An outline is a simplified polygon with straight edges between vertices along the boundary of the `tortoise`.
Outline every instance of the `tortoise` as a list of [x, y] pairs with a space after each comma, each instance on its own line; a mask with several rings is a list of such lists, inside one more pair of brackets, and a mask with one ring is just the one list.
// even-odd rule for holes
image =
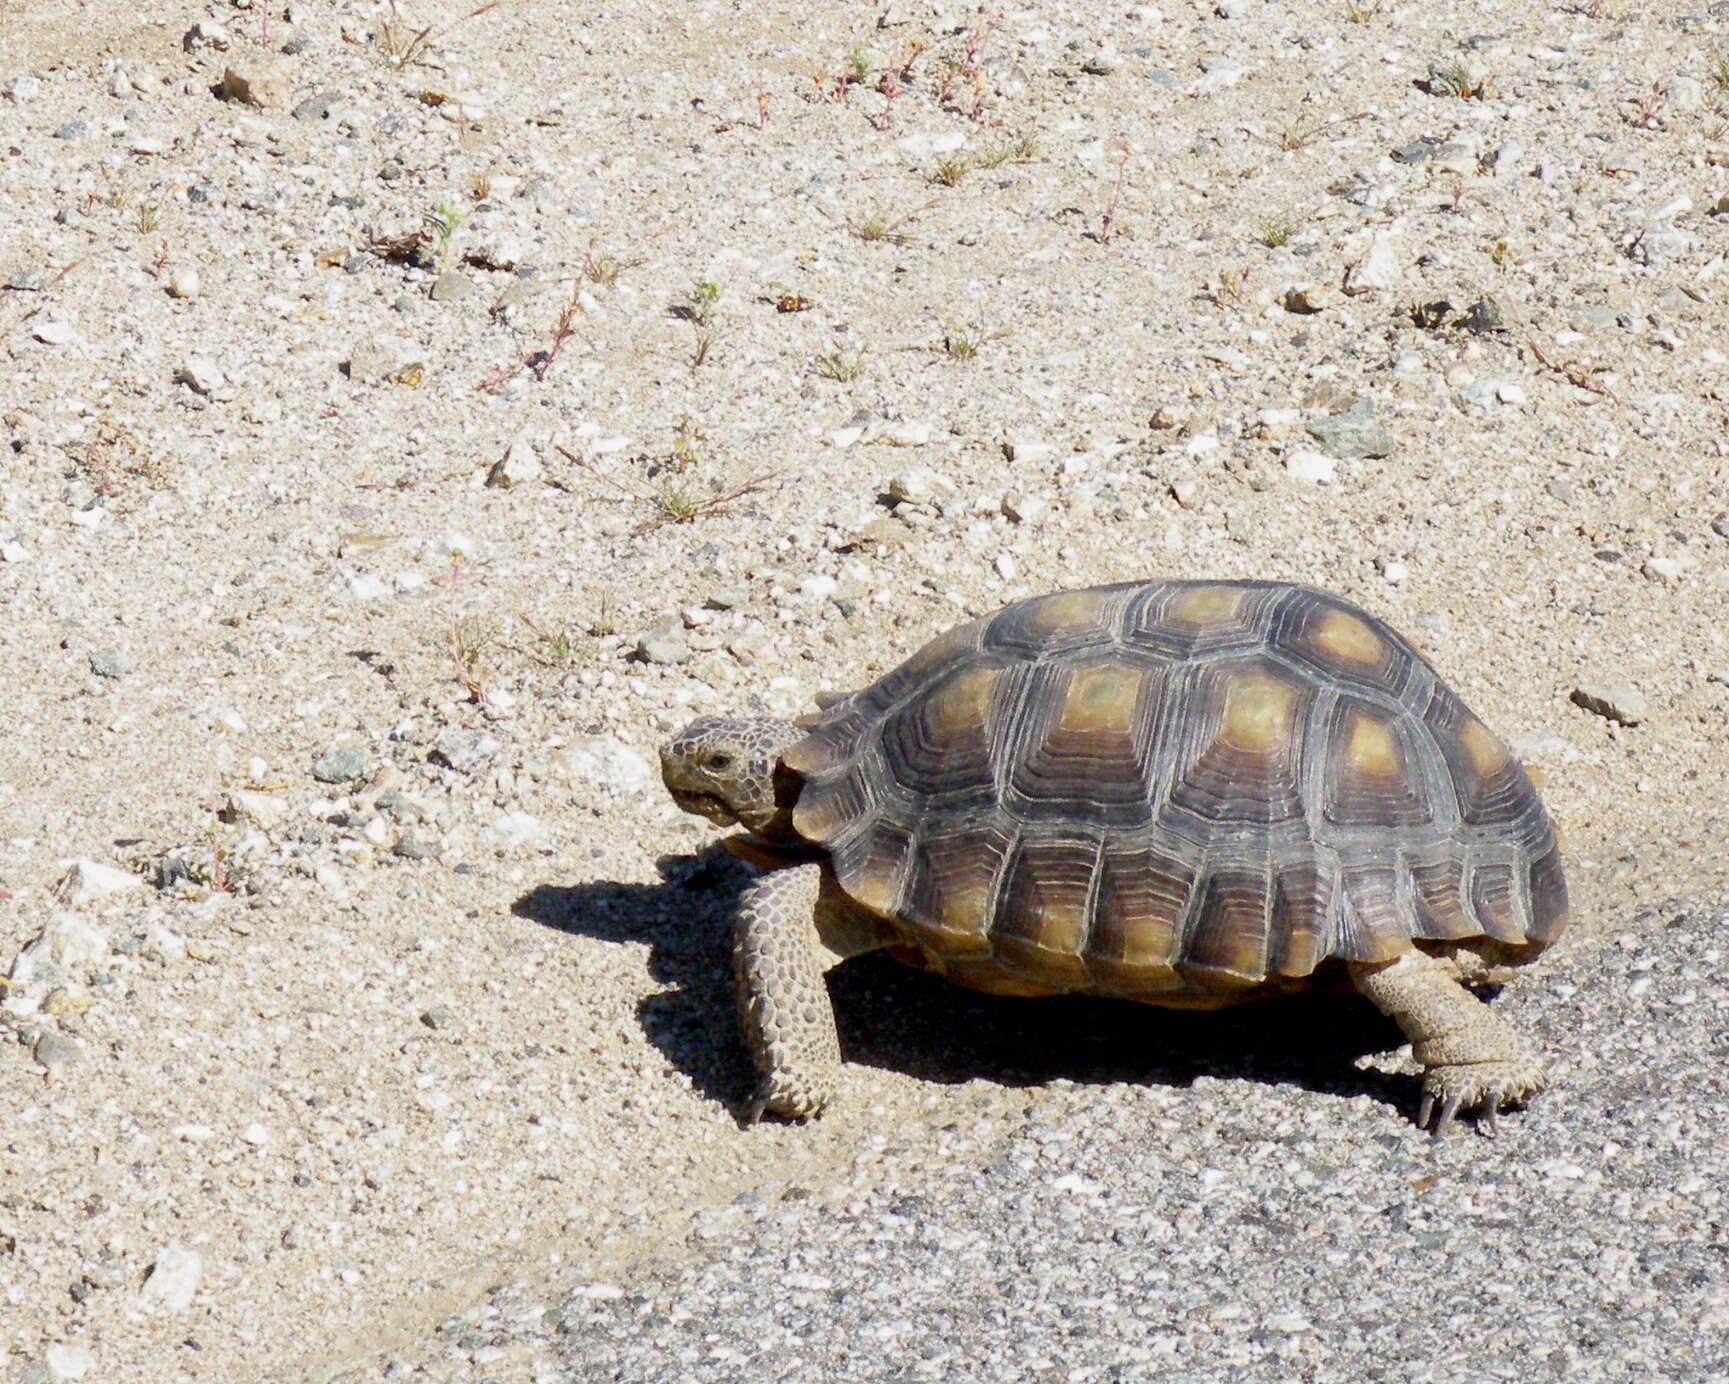
[[1463, 1110], [1492, 1132], [1497, 1113], [1542, 1089], [1545, 1072], [1533, 1048], [1465, 986], [1497, 983], [1541, 954], [1566, 928], [1569, 901], [1555, 832], [1530, 778], [1406, 639], [1350, 602], [1319, 590], [1279, 582], [1165, 580], [1090, 587], [1026, 599], [940, 635], [884, 677], [801, 722], [699, 717], [661, 749], [663, 781], [681, 808], [748, 831], [728, 844], [762, 868], [738, 902], [733, 950], [742, 1024], [761, 1078], [747, 1116], [813, 1117], [833, 1098], [841, 1059], [824, 970], [848, 957], [881, 948], [973, 989], [1011, 995], [1091, 994], [1181, 1008], [1211, 1008], [1308, 988], [1357, 990], [1398, 1023], [1424, 1070], [1417, 1123], [1443, 1133]]

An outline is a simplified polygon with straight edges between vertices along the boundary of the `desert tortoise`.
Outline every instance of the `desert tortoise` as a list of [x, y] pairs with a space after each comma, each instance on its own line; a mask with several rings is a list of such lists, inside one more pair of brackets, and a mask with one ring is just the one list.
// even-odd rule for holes
[[741, 1018], [762, 1078], [751, 1115], [814, 1116], [835, 1090], [840, 1055], [824, 969], [850, 956], [883, 947], [968, 987], [1012, 995], [1098, 994], [1175, 1007], [1208, 1008], [1314, 986], [1354, 987], [1399, 1023], [1425, 1070], [1418, 1123], [1444, 1130], [1459, 1110], [1480, 1110], [1486, 1123], [1545, 1083], [1535, 1051], [1459, 982], [1494, 981], [1543, 952], [1567, 924], [1567, 892], [1553, 826], [1522, 767], [1401, 636], [1343, 598], [1294, 585], [1250, 581], [1150, 581], [1067, 591], [1022, 601], [939, 636], [882, 679], [798, 725], [769, 719], [698, 718], [662, 749], [663, 780], [681, 808], [748, 829], [739, 853], [768, 868], [742, 895], [734, 940]]

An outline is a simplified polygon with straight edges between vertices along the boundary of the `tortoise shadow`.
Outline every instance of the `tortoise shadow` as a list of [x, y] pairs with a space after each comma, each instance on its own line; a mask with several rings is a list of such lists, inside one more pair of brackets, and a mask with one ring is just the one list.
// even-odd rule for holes
[[[1032, 1087], [1063, 1079], [1083, 1084], [1136, 1083], [1185, 1088], [1201, 1077], [1258, 1080], [1347, 1097], [1365, 1094], [1408, 1113], [1417, 1102], [1414, 1078], [1355, 1067], [1356, 1057], [1397, 1047], [1404, 1039], [1394, 1024], [1365, 1001], [1348, 995], [1300, 995], [1212, 1012], [1178, 1011], [1097, 997], [1008, 998], [967, 990], [879, 954], [847, 961], [828, 974], [845, 1060], [948, 1085], [980, 1078], [1009, 1087]], [[569, 886], [539, 885], [515, 901], [512, 913], [566, 934], [648, 946], [650, 974], [668, 987], [641, 1000], [637, 1016], [648, 1039], [707, 1097], [738, 1110], [755, 1079], [734, 1013], [728, 920], [754, 873], [717, 843], [696, 856], [665, 856], [656, 861], [660, 884], [591, 883]]]

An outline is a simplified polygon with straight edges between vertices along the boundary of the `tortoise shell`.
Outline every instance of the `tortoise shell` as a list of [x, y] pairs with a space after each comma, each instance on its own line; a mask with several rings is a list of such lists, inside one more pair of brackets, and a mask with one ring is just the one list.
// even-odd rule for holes
[[839, 886], [938, 969], [964, 984], [1006, 993], [1092, 992], [1177, 1004], [1222, 1002], [1234, 993], [1299, 988], [1329, 960], [1385, 961], [1416, 943], [1432, 952], [1474, 948], [1505, 964], [1527, 962], [1563, 931], [1569, 906], [1555, 832], [1530, 780], [1509, 752], [1400, 635], [1352, 604], [1320, 591], [1280, 583], [1166, 581], [1095, 587], [1025, 600], [940, 636], [878, 682], [824, 710], [782, 761], [801, 780], [791, 822], [799, 836], [824, 848]]

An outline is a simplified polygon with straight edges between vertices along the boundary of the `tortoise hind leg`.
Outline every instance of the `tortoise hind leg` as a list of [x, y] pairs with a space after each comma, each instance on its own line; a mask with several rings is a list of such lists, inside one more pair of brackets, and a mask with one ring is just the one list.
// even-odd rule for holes
[[745, 1117], [751, 1123], [766, 1113], [803, 1120], [820, 1113], [836, 1091], [841, 1061], [834, 1015], [823, 977], [827, 956], [817, 932], [816, 919], [823, 867], [815, 863], [773, 871], [760, 877], [745, 890], [735, 918], [734, 963], [740, 1020], [760, 1078]]
[[1361, 992], [1395, 1021], [1412, 1044], [1414, 1057], [1426, 1068], [1417, 1123], [1426, 1127], [1438, 1107], [1434, 1133], [1445, 1133], [1460, 1110], [1481, 1109], [1486, 1129], [1492, 1132], [1501, 1106], [1519, 1103], [1542, 1089], [1546, 1081], [1541, 1063], [1523, 1037], [1455, 980], [1442, 963], [1414, 948], [1387, 963], [1350, 963], [1351, 977]]

